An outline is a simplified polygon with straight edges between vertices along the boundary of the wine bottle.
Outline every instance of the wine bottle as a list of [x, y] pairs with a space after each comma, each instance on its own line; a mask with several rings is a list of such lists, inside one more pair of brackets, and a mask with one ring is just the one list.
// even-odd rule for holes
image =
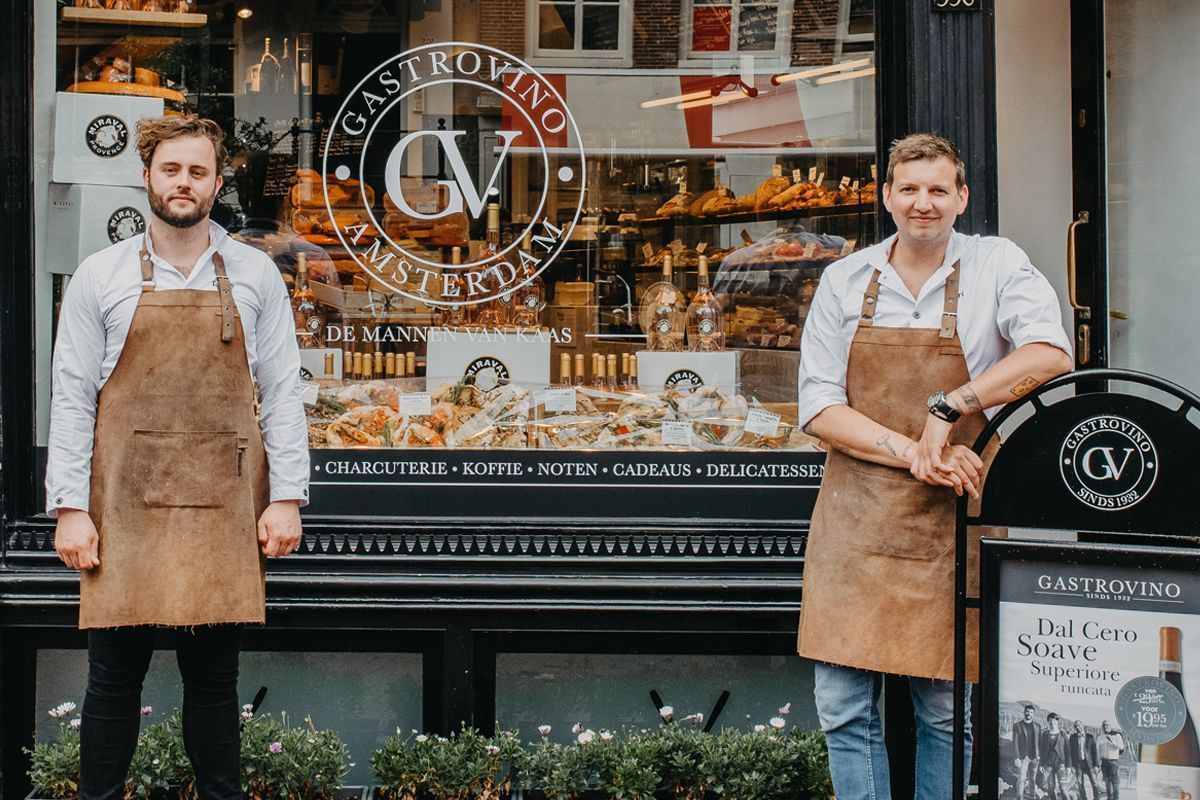
[[536, 270], [537, 261], [533, 258], [530, 234], [527, 230], [521, 248], [523, 265], [519, 279], [521, 283], [513, 292], [512, 323], [520, 327], [535, 328], [540, 325], [541, 310], [545, 305], [545, 285], [541, 276]]
[[295, 323], [295, 329], [299, 347], [303, 349], [321, 347], [324, 330], [324, 319], [316, 302], [315, 295], [309, 285], [306, 254], [301, 252], [297, 254], [297, 272], [291, 302]]
[[270, 42], [270, 37], [264, 37], [264, 52], [259, 64], [259, 84], [261, 92], [273, 94], [278, 91], [281, 72], [281, 66], [279, 60], [271, 53]]
[[499, 327], [508, 323], [511, 309], [511, 294], [503, 291], [504, 287], [499, 273], [503, 266], [509, 266], [500, 260], [500, 227], [499, 204], [490, 202], [487, 206], [487, 221], [485, 251], [485, 258], [491, 263], [484, 271], [482, 283], [489, 298], [481, 304], [476, 322], [483, 327]]
[[[1142, 744], [1138, 760], [1136, 796], [1138, 800], [1176, 800], [1200, 797], [1200, 745], [1194, 723], [1187, 705], [1185, 695], [1185, 720], [1182, 730], [1172, 739], [1161, 744]], [[1159, 677], [1183, 693], [1182, 668], [1182, 632], [1177, 627], [1160, 627]]]
[[461, 264], [462, 248], [457, 246], [452, 248], [451, 255], [451, 263], [455, 268], [447, 278], [449, 283], [445, 285], [447, 289], [453, 288], [451, 299], [461, 304], [444, 307], [441, 313], [441, 322], [444, 327], [463, 327], [467, 322], [467, 306], [462, 304], [466, 299], [466, 283], [461, 272], [458, 268]]
[[699, 255], [698, 286], [696, 293], [687, 309], [686, 318], [688, 350], [704, 352], [724, 350], [725, 338], [724, 311], [721, 305], [709, 287], [708, 265], [707, 256]]
[[648, 349], [652, 351], [679, 351], [683, 349], [684, 329], [684, 311], [681, 294], [673, 283], [673, 258], [669, 253], [664, 256], [661, 282], [650, 288], [654, 293], [652, 301], [652, 319], [648, 339]]

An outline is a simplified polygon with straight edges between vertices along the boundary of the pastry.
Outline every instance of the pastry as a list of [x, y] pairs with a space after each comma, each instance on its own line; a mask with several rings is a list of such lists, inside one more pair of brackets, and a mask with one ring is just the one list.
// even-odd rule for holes
[[755, 194], [755, 206], [756, 210], [761, 210], [767, 207], [768, 202], [774, 197], [788, 188], [790, 184], [787, 178], [781, 177], [773, 177], [764, 181], [758, 188]]

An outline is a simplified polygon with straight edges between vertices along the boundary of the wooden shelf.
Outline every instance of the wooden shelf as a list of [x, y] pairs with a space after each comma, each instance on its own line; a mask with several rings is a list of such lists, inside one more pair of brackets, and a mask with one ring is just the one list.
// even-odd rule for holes
[[206, 26], [209, 16], [204, 13], [151, 12], [88, 8], [69, 6], [61, 9], [61, 20], [66, 21], [102, 24], [192, 28]]
[[818, 218], [869, 213], [874, 212], [875, 204], [862, 203], [784, 210], [777, 209], [721, 215], [710, 215], [698, 217], [687, 215], [668, 217], [653, 217], [638, 220], [639, 224], [646, 226], [655, 226], [671, 224], [680, 225], [726, 225], [803, 218]]

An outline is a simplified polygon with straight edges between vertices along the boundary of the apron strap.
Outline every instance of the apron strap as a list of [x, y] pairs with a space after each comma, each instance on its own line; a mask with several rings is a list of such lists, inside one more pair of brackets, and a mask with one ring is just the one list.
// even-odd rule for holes
[[142, 292], [155, 290], [155, 283], [153, 273], [153, 264], [144, 239], [140, 252], [139, 259], [142, 277]]
[[956, 335], [958, 302], [959, 270], [961, 260], [959, 259], [953, 264], [952, 271], [946, 280], [944, 291], [944, 304], [939, 338], [946, 339], [952, 338]]
[[213, 255], [213, 259], [221, 305], [222, 325], [222, 342], [227, 343], [232, 341], [234, 334], [234, 316], [233, 312], [234, 304], [231, 283], [227, 275], [224, 260], [218, 250]]
[[878, 297], [880, 289], [879, 281], [881, 274], [880, 270], [876, 269], [873, 274], [864, 295], [864, 298], [860, 315], [859, 327], [872, 327], [878, 303]]

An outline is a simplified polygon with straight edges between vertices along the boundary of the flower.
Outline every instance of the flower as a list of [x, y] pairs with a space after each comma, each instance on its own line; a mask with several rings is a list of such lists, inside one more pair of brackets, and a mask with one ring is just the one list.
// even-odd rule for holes
[[698, 712], [689, 715], [685, 717], [685, 719], [692, 722], [696, 725], [698, 725], [702, 723], [704, 719], [704, 715]]
[[443, 744], [449, 742], [448, 738], [442, 736], [438, 736], [437, 739], [438, 742]]
[[486, 748], [486, 752], [490, 755], [495, 755], [500, 752], [500, 748], [494, 745], [488, 745]]
[[248, 703], [242, 706], [242, 711], [248, 713], [253, 713], [253, 705]]
[[77, 707], [75, 703], [69, 701], [61, 704], [52, 709], [48, 712], [51, 717], [56, 718], [63, 718], [69, 715], [76, 710]]
[[778, 708], [779, 715], [786, 717], [790, 713], [791, 707], [791, 703], [789, 702], [782, 707]]
[[786, 725], [786, 721], [781, 717], [773, 717], [769, 722], [770, 725], [777, 730], [782, 730]]
[[271, 743], [268, 748], [270, 752], [275, 753], [279, 753], [283, 751], [283, 747], [281, 742], [276, 741]]
[[581, 733], [584, 729], [582, 723], [578, 722], [571, 728], [573, 734], [577, 734]]
[[426, 734], [421, 734], [416, 737], [416, 743], [422, 743], [426, 742], [429, 738]]
[[755, 733], [762, 733], [766, 731], [766, 726], [761, 724], [756, 724], [753, 729]]
[[159, 765], [161, 761], [157, 758], [153, 759], [152, 760], [152, 765]]
[[666, 722], [672, 722], [674, 715], [674, 710], [672, 706], [666, 705], [658, 709], [660, 717]]
[[594, 732], [589, 729], [583, 731], [578, 734], [577, 740], [580, 745], [585, 745], [589, 744], [594, 740], [595, 736]]
[[550, 734], [552, 730], [552, 726], [545, 724], [539, 726], [537, 730], [542, 736], [546, 736]]
[[70, 720], [69, 725], [73, 730], [79, 730], [81, 726], [81, 717], [76, 717]]
[[153, 713], [153, 707], [148, 705], [141, 707], [140, 712], [141, 716], [148, 716]]
[[603, 741], [611, 741], [615, 735], [610, 731], [606, 730], [602, 730], [599, 735]]

